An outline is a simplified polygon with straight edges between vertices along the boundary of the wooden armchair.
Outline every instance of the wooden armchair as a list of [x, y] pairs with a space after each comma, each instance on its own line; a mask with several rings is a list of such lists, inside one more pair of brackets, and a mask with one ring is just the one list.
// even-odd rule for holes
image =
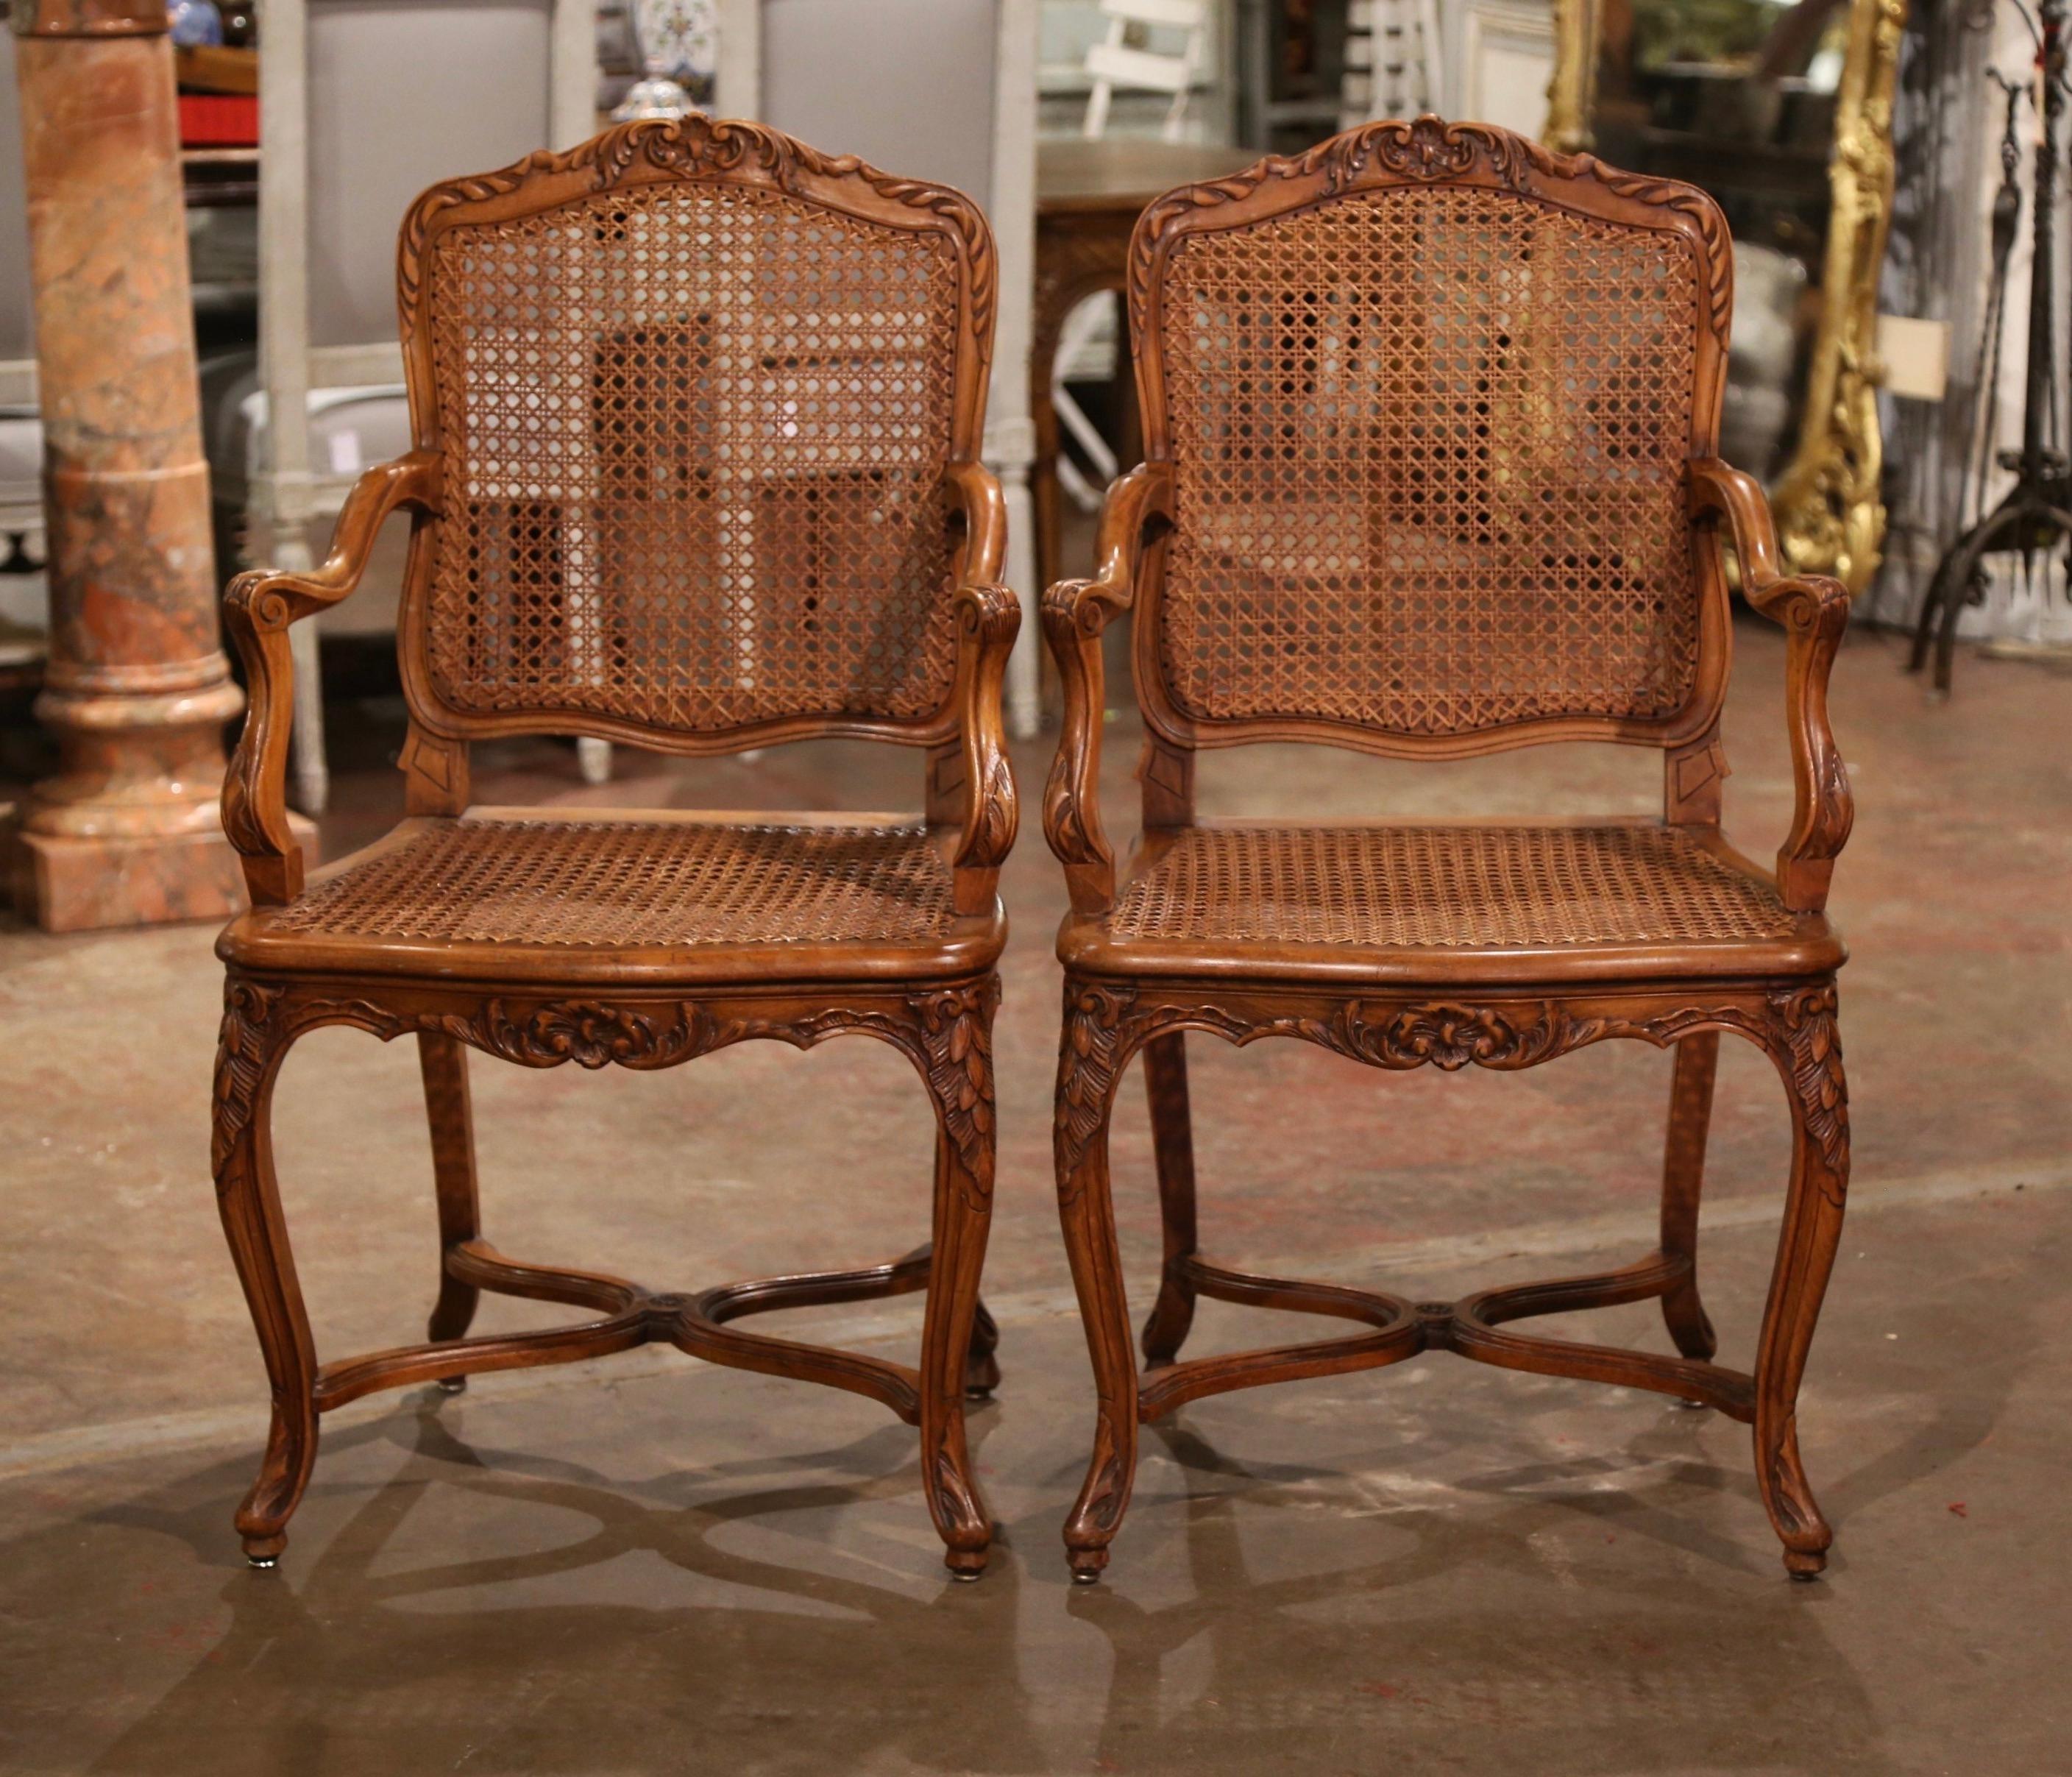
[[[661, 1339], [717, 1363], [824, 1383], [877, 1398], [920, 1430], [928, 1505], [960, 1577], [982, 1569], [992, 1533], [966, 1453], [962, 1401], [993, 1385], [993, 1330], [976, 1298], [995, 1164], [990, 1034], [1005, 925], [995, 884], [1017, 824], [999, 699], [1019, 606], [997, 582], [1005, 540], [1000, 492], [977, 458], [992, 331], [995, 258], [985, 220], [962, 194], [821, 154], [765, 127], [694, 117], [617, 128], [573, 150], [432, 187], [408, 213], [399, 257], [401, 327], [417, 449], [363, 477], [343, 512], [331, 558], [312, 574], [240, 575], [227, 610], [251, 683], [251, 710], [224, 800], [254, 903], [219, 943], [228, 972], [215, 1101], [215, 1167], [223, 1217], [271, 1377], [274, 1417], [263, 1467], [236, 1521], [253, 1562], [271, 1565], [310, 1472], [319, 1413], [375, 1389], [597, 1355]], [[878, 1269], [787, 1277], [681, 1294], [504, 1257], [480, 1234], [465, 1060], [469, 1047], [527, 1067], [663, 1068], [754, 1037], [808, 1047], [850, 1030], [890, 1043], [919, 1069], [939, 1122], [933, 1244]], [[273, 1083], [293, 1041], [327, 1023], [417, 1037], [431, 1126], [442, 1249], [427, 1344], [319, 1364], [294, 1274], [267, 1133]], [[475, 738], [570, 730], [685, 755], [830, 734], [927, 748], [927, 820], [470, 808], [467, 747]], [[385, 839], [305, 881], [283, 790], [293, 701], [288, 626], [352, 592], [381, 521], [400, 508], [413, 515], [398, 644], [412, 722], [403, 759], [409, 818]], [[751, 1333], [730, 1324], [750, 1313], [927, 1290], [919, 1368]], [[481, 1290], [589, 1307], [586, 1323], [520, 1335], [466, 1337]]]
[[[1553, 154], [1502, 130], [1431, 119], [1371, 125], [1226, 181], [1176, 190], [1146, 210], [1133, 243], [1130, 294], [1148, 459], [1111, 491], [1095, 578], [1051, 587], [1042, 616], [1064, 682], [1065, 728], [1043, 811], [1073, 901], [1058, 943], [1067, 973], [1054, 1136], [1060, 1208], [1099, 1385], [1096, 1450], [1065, 1537], [1077, 1577], [1097, 1577], [1130, 1496], [1139, 1424], [1216, 1392], [1384, 1365], [1436, 1348], [1502, 1366], [1659, 1390], [1753, 1422], [1758, 1486], [1794, 1575], [1818, 1573], [1832, 1538], [1800, 1466], [1794, 1404], [1842, 1220], [1848, 1136], [1834, 977], [1845, 952], [1822, 911], [1852, 806], [1826, 714], [1826, 681], [1848, 607], [1839, 582], [1784, 573], [1762, 492], [1714, 459], [1731, 302], [1728, 231], [1703, 192]], [[1198, 1252], [1182, 1036], [1191, 1029], [1240, 1043], [1291, 1035], [1385, 1069], [1523, 1068], [1613, 1036], [1675, 1049], [1659, 1248], [1609, 1273], [1486, 1290], [1452, 1304], [1248, 1273]], [[1561, 739], [1652, 746], [1665, 756], [1661, 821], [1333, 827], [1194, 819], [1196, 750], [1267, 740], [1318, 742], [1396, 757], [1446, 759]], [[1720, 1367], [1698, 1290], [1694, 1237], [1720, 1032], [1762, 1047], [1784, 1078], [1795, 1140], [1781, 1242], [1753, 1374]], [[1733, 544], [1749, 603], [1785, 627], [1797, 814], [1772, 872], [1748, 861], [1721, 836], [1720, 719], [1730, 652], [1722, 540]], [[1110, 1199], [1107, 1133], [1119, 1074], [1143, 1051], [1166, 1232], [1163, 1277], [1134, 1363]], [[1104, 625], [1133, 612], [1134, 677], [1145, 717], [1142, 843], [1120, 878], [1096, 808]], [[1179, 1362], [1198, 1296], [1350, 1319], [1350, 1337]], [[1659, 1298], [1676, 1357], [1526, 1336], [1506, 1322]]]

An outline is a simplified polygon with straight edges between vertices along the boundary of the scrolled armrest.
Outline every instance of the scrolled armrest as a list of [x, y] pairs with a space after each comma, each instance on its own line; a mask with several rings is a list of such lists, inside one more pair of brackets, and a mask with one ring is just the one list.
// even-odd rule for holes
[[1097, 574], [1093, 579], [1060, 582], [1046, 590], [1040, 609], [1046, 638], [1059, 667], [1064, 700], [1063, 730], [1045, 792], [1044, 821], [1046, 841], [1064, 867], [1073, 906], [1078, 911], [1099, 913], [1112, 905], [1115, 890], [1115, 858], [1103, 830], [1099, 807], [1099, 777], [1105, 696], [1100, 638], [1111, 619], [1133, 604], [1144, 549], [1154, 529], [1172, 523], [1172, 480], [1169, 465], [1153, 462], [1135, 468], [1110, 486], [1099, 531]]
[[1776, 879], [1785, 904], [1796, 911], [1824, 908], [1835, 860], [1847, 841], [1853, 821], [1853, 800], [1844, 764], [1834, 739], [1827, 710], [1827, 689], [1833, 660], [1848, 619], [1850, 594], [1840, 582], [1826, 575], [1785, 574], [1771, 511], [1761, 487], [1751, 476], [1712, 458], [1691, 464], [1691, 499], [1694, 517], [1725, 521], [1741, 566], [1741, 590], [1751, 607], [1784, 627], [1787, 634], [1786, 703], [1795, 787], [1793, 825], [1777, 857]]
[[293, 622], [347, 598], [363, 578], [380, 524], [400, 506], [435, 509], [441, 495], [440, 457], [421, 450], [368, 470], [360, 478], [339, 512], [330, 553], [321, 566], [305, 574], [254, 569], [235, 577], [224, 598], [225, 624], [245, 668], [249, 694], [246, 721], [225, 779], [221, 805], [224, 830], [240, 857], [250, 897], [257, 904], [285, 904], [301, 891], [302, 853], [289, 824], [286, 800], [286, 775], [293, 703], [293, 670], [286, 632]]
[[1002, 697], [1003, 679], [1021, 624], [1021, 603], [1013, 590], [997, 584], [960, 585], [955, 594], [959, 656], [957, 694], [966, 798], [965, 813], [954, 858], [956, 911], [965, 914], [986, 911], [995, 896], [999, 869], [1012, 847], [1018, 827], [1018, 797], [1007, 751]]

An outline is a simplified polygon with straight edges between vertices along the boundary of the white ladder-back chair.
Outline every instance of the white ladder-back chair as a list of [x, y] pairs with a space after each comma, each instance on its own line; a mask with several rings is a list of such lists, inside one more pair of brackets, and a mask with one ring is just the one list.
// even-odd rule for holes
[[[32, 562], [43, 559], [44, 512], [42, 490], [43, 428], [39, 417], [21, 130], [12, 33], [0, 25], [0, 561], [6, 559], [18, 540]], [[0, 575], [0, 615], [28, 627], [45, 622], [41, 575]]]
[[1437, 0], [1352, 0], [1349, 6], [1338, 127], [1342, 131], [1375, 119], [1406, 118], [1444, 109], [1442, 48]]
[[[1209, 21], [1209, 0], [1101, 0], [1101, 10], [1108, 21], [1106, 39], [1088, 47], [1084, 65], [1092, 83], [1081, 134], [1089, 140], [1108, 134], [1113, 97], [1117, 90], [1170, 94], [1171, 102], [1158, 131], [1163, 141], [1182, 140], [1190, 98], [1202, 69]], [[1118, 475], [1120, 465], [1107, 441], [1068, 390], [1067, 377], [1084, 373], [1085, 363], [1103, 342], [1116, 339], [1116, 302], [1112, 294], [1081, 302], [1063, 327], [1052, 373], [1051, 401], [1057, 418], [1084, 452], [1094, 473], [1090, 479], [1063, 453], [1055, 467], [1061, 486], [1083, 511], [1098, 511], [1106, 485]], [[1180, 32], [1182, 44], [1176, 53], [1128, 43], [1133, 27]]]
[[[1118, 89], [1170, 94], [1172, 101], [1161, 128], [1161, 138], [1172, 142], [1182, 139], [1190, 93], [1200, 73], [1208, 23], [1208, 0], [1101, 0], [1101, 11], [1109, 22], [1105, 39], [1088, 47], [1085, 65], [1092, 83], [1082, 134], [1092, 140], [1107, 134], [1113, 94]], [[1176, 54], [1133, 46], [1128, 41], [1133, 27], [1182, 32], [1183, 45]]]
[[[241, 453], [211, 430], [228, 473], [245, 472], [248, 559], [263, 559], [288, 571], [307, 571], [322, 530], [364, 466], [410, 447], [393, 286], [397, 232], [410, 202], [436, 179], [504, 166], [539, 148], [573, 146], [596, 131], [595, 0], [268, 0], [261, 51], [261, 344], [257, 395], [242, 401]], [[323, 809], [329, 792], [315, 622], [295, 625], [294, 800], [310, 813]], [[597, 781], [610, 771], [607, 745], [582, 743], [584, 775]], [[376, 623], [393, 623], [394, 580], [388, 603], [373, 606]]]

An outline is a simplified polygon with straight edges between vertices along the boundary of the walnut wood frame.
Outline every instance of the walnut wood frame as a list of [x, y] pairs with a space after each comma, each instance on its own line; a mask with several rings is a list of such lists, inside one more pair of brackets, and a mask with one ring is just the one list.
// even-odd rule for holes
[[[962, 194], [824, 155], [763, 126], [693, 117], [618, 127], [565, 154], [536, 154], [503, 171], [435, 186], [414, 204], [401, 235], [399, 282], [417, 448], [362, 476], [339, 516], [330, 557], [310, 574], [251, 571], [232, 582], [225, 613], [250, 681], [250, 710], [224, 794], [224, 825], [240, 854], [254, 911], [232, 923], [218, 946], [228, 966], [214, 1104], [214, 1164], [220, 1211], [270, 1377], [273, 1419], [262, 1468], [235, 1522], [253, 1564], [273, 1565], [312, 1469], [319, 1414], [370, 1392], [431, 1380], [457, 1389], [469, 1373], [582, 1359], [659, 1339], [719, 1364], [823, 1383], [876, 1398], [921, 1432], [927, 1499], [955, 1577], [976, 1577], [993, 1535], [966, 1449], [963, 1403], [995, 1386], [997, 1333], [976, 1294], [990, 1217], [995, 1144], [991, 1033], [1005, 925], [996, 886], [1018, 818], [1001, 705], [1002, 678], [1019, 623], [1019, 601], [999, 583], [1006, 535], [1000, 487], [977, 457], [993, 323], [993, 250], [982, 215]], [[555, 710], [467, 717], [440, 705], [426, 671], [426, 582], [445, 493], [439, 425], [426, 343], [430, 300], [421, 269], [427, 242], [453, 223], [530, 214], [619, 186], [693, 179], [767, 187], [886, 225], [945, 233], [960, 268], [952, 448], [943, 477], [944, 521], [956, 530], [956, 672], [939, 710], [922, 720], [860, 719], [835, 712], [693, 734]], [[285, 804], [292, 685], [289, 626], [353, 592], [383, 521], [407, 508], [413, 524], [399, 640], [412, 726], [402, 759], [408, 812], [419, 822], [456, 818], [469, 806], [468, 741], [533, 731], [590, 733], [678, 754], [710, 755], [824, 734], [860, 734], [927, 749], [925, 807], [952, 871], [955, 919], [942, 941], [585, 952], [578, 957], [521, 947], [486, 975], [479, 959], [401, 942], [373, 950], [267, 930], [264, 914], [302, 893], [304, 867]], [[469, 1047], [524, 1067], [664, 1068], [753, 1038], [808, 1047], [846, 1031], [875, 1037], [905, 1053], [921, 1073], [938, 1121], [932, 1241], [890, 1265], [735, 1283], [695, 1294], [658, 1293], [624, 1279], [507, 1259], [481, 1237], [466, 1059]], [[442, 1250], [426, 1343], [319, 1364], [300, 1294], [276, 1181], [268, 1123], [276, 1076], [294, 1041], [326, 1024], [417, 1038], [432, 1134]], [[927, 1291], [919, 1368], [741, 1331], [730, 1322], [771, 1310], [873, 1299]], [[536, 1333], [467, 1336], [482, 1290], [590, 1307], [597, 1318]]]
[[[1753, 1425], [1758, 1485], [1793, 1575], [1816, 1575], [1832, 1540], [1799, 1459], [1794, 1401], [1841, 1226], [1848, 1165], [1848, 1118], [1834, 976], [1845, 954], [1823, 911], [1834, 862], [1849, 833], [1853, 803], [1827, 716], [1826, 685], [1849, 603], [1838, 581], [1786, 573], [1761, 487], [1716, 459], [1732, 264], [1724, 221], [1702, 192], [1554, 154], [1499, 130], [1424, 120], [1364, 126], [1295, 158], [1266, 160], [1240, 177], [1174, 191], [1145, 211], [1132, 247], [1131, 311], [1149, 460], [1115, 483], [1103, 515], [1096, 577], [1049, 588], [1042, 617], [1064, 687], [1064, 730], [1044, 797], [1046, 837], [1063, 866], [1073, 906], [1059, 938], [1067, 972], [1054, 1144], [1063, 1226], [1093, 1360], [1099, 1401], [1093, 1455], [1064, 1535], [1075, 1578], [1098, 1578], [1130, 1497], [1139, 1425], [1212, 1392], [1390, 1364], [1433, 1348], [1503, 1366], [1643, 1387], [1715, 1407]], [[1158, 321], [1166, 261], [1179, 240], [1380, 187], [1414, 183], [1499, 187], [1554, 206], [1682, 235], [1698, 259], [1697, 365], [1688, 475], [1692, 546], [1702, 603], [1700, 666], [1687, 708], [1659, 722], [1566, 718], [1437, 737], [1297, 719], [1202, 722], [1174, 707], [1154, 641], [1166, 544], [1177, 519]], [[1401, 757], [1447, 757], [1578, 738], [1659, 747], [1665, 755], [1664, 821], [1774, 886], [1797, 926], [1784, 944], [1645, 945], [1600, 957], [1577, 952], [1435, 950], [1381, 960], [1318, 947], [1128, 944], [1101, 930], [1118, 897], [1117, 867], [1097, 808], [1106, 624], [1124, 611], [1136, 618], [1135, 680], [1148, 729], [1141, 771], [1145, 841], [1131, 864], [1141, 873], [1194, 819], [1194, 750], [1264, 740], [1309, 740]], [[1615, 1036], [1675, 1050], [1658, 1248], [1607, 1273], [1485, 1290], [1451, 1304], [1249, 1273], [1199, 1253], [1183, 1043], [1190, 1029], [1240, 1044], [1293, 1036], [1383, 1069], [1521, 1069]], [[1753, 1373], [1720, 1366], [1696, 1283], [1696, 1219], [1720, 1032], [1753, 1041], [1779, 1068], [1792, 1111], [1794, 1156], [1780, 1243]], [[1733, 852], [1719, 830], [1725, 759], [1718, 729], [1730, 644], [1720, 532], [1735, 549], [1748, 602], [1788, 631], [1786, 710], [1797, 794], [1794, 821], [1770, 873]], [[1110, 1193], [1107, 1140], [1118, 1076], [1143, 1051], [1166, 1236], [1161, 1284], [1142, 1333], [1145, 1376], [1133, 1353]], [[1364, 1330], [1346, 1338], [1182, 1362], [1178, 1358], [1198, 1297], [1351, 1319]], [[1515, 1319], [1659, 1298], [1677, 1358], [1505, 1331]]]

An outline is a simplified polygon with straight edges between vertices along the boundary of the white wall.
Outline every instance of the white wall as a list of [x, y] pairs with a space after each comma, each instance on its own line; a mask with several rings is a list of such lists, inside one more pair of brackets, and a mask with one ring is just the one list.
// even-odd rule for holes
[[1492, 122], [1536, 138], [1543, 134], [1547, 114], [1547, 93], [1554, 70], [1554, 0], [1445, 0], [1440, 9], [1444, 47], [1444, 100], [1440, 109], [1450, 119]]
[[828, 152], [854, 153], [886, 170], [955, 185], [985, 206], [990, 203], [996, 0], [765, 0], [762, 12], [763, 120]]

